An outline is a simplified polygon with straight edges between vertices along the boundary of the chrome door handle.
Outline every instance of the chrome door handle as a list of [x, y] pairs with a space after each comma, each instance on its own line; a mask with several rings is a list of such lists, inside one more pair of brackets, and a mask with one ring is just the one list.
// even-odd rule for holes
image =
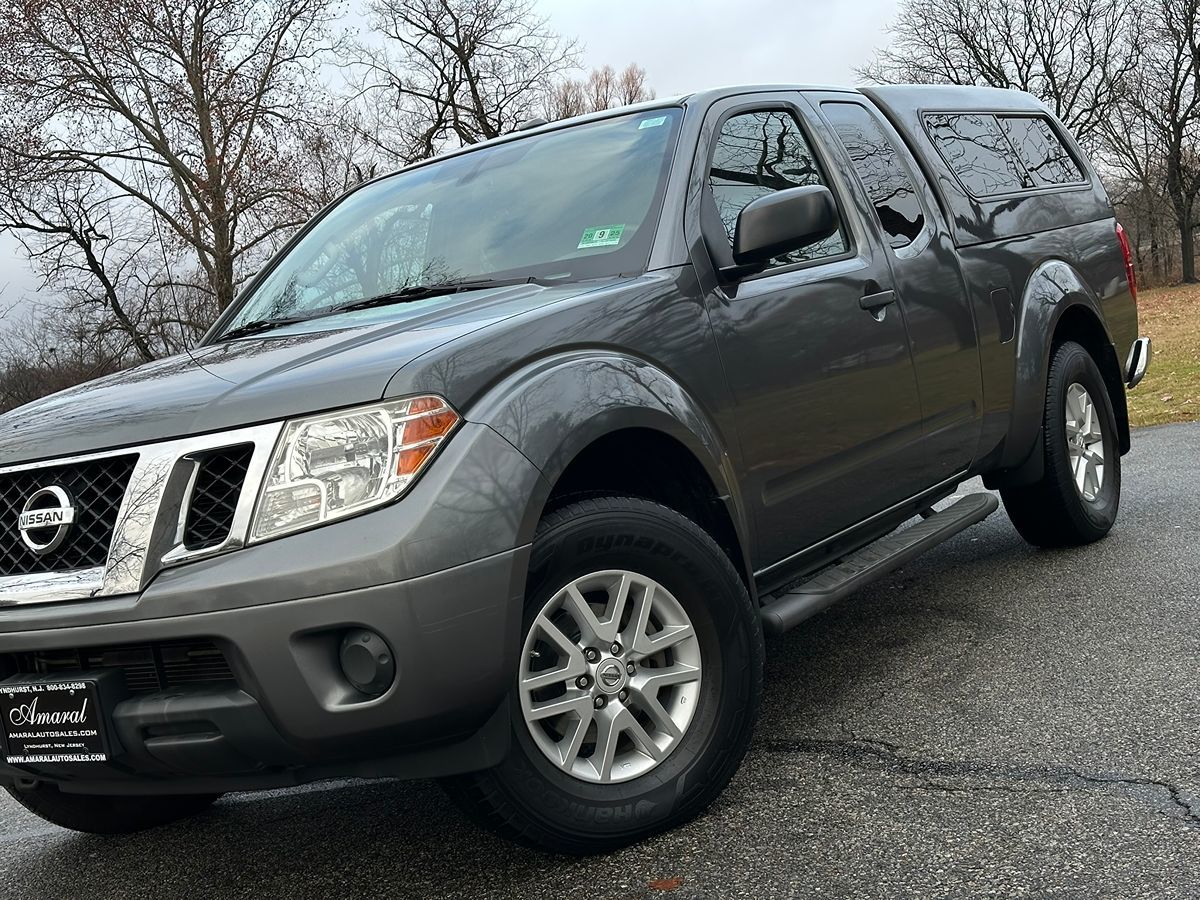
[[888, 290], [866, 295], [860, 298], [859, 304], [861, 309], [874, 313], [895, 302], [897, 298], [894, 290]]

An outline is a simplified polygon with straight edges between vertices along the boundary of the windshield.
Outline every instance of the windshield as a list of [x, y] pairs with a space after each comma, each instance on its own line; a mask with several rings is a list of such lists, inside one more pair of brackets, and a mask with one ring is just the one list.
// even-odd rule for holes
[[[327, 212], [269, 273], [224, 328], [225, 332], [264, 320], [320, 315], [348, 305], [415, 287], [464, 280], [520, 278], [577, 280], [640, 271], [647, 262], [681, 109], [660, 109], [571, 127], [454, 156], [382, 179], [352, 192]], [[423, 304], [448, 301], [441, 296], [419, 300]]]

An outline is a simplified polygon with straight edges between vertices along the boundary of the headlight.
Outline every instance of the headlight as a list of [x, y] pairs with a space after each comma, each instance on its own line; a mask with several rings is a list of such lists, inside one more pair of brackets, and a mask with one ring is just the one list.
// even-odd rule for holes
[[421, 472], [440, 443], [450, 435], [461, 419], [441, 397], [425, 396], [370, 405], [287, 422], [276, 447], [256, 505], [251, 541], [258, 541], [349, 516], [380, 505], [400, 496]]

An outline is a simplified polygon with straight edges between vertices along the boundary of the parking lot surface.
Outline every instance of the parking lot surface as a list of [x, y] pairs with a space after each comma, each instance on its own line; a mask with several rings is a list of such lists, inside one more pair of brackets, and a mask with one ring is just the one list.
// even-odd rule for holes
[[769, 646], [764, 707], [753, 746], [736, 780], [708, 814], [688, 826], [612, 855], [566, 860], [519, 848], [476, 830], [430, 783], [346, 782], [266, 794], [229, 796], [196, 820], [123, 839], [80, 836], [46, 825], [0, 794], [0, 898], [177, 897], [624, 897], [941, 896], [1200, 897], [1200, 423], [1139, 430], [1124, 464], [1124, 491], [1118, 525], [1107, 541], [1075, 551], [1037, 551], [1022, 543], [1002, 511]]

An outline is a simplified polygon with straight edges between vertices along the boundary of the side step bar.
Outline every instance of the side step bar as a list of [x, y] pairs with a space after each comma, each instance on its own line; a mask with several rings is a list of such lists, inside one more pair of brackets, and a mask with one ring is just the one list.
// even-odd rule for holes
[[887, 535], [823, 571], [762, 607], [760, 613], [764, 632], [769, 635], [781, 634], [963, 530], [981, 521], [997, 509], [1000, 502], [991, 492], [967, 495], [944, 510], [927, 515], [922, 521], [906, 529]]

